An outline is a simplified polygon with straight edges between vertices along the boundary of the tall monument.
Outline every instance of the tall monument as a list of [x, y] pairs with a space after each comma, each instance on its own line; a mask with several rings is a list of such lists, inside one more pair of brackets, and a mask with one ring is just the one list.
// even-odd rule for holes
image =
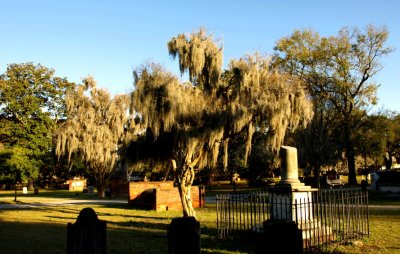
[[294, 147], [286, 146], [282, 146], [280, 150], [281, 170], [281, 180], [272, 191], [272, 198], [271, 219], [276, 220], [295, 221], [295, 220], [302, 222], [312, 220], [312, 212], [310, 212], [310, 207], [312, 207], [312, 192], [316, 191], [318, 190], [312, 188], [299, 181], [298, 176], [298, 170], [297, 149]]
[[[322, 239], [333, 239], [332, 228], [326, 226], [322, 226], [321, 222], [314, 218], [313, 192], [318, 190], [299, 182], [298, 175], [297, 148], [288, 146], [282, 146], [280, 151], [281, 167], [281, 181], [271, 191], [271, 218], [264, 223], [264, 231], [271, 239], [266, 241], [274, 243], [280, 242], [280, 246], [279, 253], [302, 253], [302, 246], [308, 246], [319, 237]], [[290, 246], [294, 243], [298, 243], [291, 250]]]

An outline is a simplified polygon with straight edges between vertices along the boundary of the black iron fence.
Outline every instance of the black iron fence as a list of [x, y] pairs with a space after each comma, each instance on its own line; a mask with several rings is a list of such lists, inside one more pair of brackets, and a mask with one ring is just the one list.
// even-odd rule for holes
[[293, 194], [264, 191], [234, 194], [225, 194], [217, 195], [217, 226], [219, 237], [239, 237], [241, 233], [251, 231], [260, 233], [264, 232], [264, 222], [269, 221], [294, 221], [302, 232], [303, 250], [307, 252], [314, 249], [320, 249], [334, 242], [345, 242], [362, 238], [369, 235], [368, 202], [368, 193], [357, 190], [343, 190], [325, 190], [313, 192], [297, 192]]

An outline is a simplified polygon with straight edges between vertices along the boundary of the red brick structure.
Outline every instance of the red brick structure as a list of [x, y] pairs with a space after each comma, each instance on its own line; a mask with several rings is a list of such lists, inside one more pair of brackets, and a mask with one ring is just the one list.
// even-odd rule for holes
[[[130, 205], [141, 208], [150, 209], [158, 211], [169, 210], [182, 210], [182, 206], [178, 188], [173, 186], [173, 181], [164, 181], [160, 182], [129, 182], [129, 197], [128, 201]], [[192, 192], [192, 200], [194, 208], [204, 207], [204, 187], [200, 186], [193, 186], [191, 190]]]

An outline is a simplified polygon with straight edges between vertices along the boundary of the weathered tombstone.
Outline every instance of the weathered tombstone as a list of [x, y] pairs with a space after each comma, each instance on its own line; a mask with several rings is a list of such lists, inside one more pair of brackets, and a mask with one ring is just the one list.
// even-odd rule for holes
[[367, 190], [367, 181], [366, 180], [362, 180], [361, 183], [361, 190], [362, 192], [366, 192]]
[[80, 212], [76, 222], [73, 224], [68, 222], [67, 229], [67, 254], [102, 254], [106, 253], [106, 222], [98, 219], [98, 218], [95, 212], [92, 208], [84, 208]]
[[257, 245], [257, 250], [255, 251], [259, 254], [268, 253], [278, 253], [299, 254], [303, 253], [302, 231], [298, 227], [293, 221], [266, 221], [263, 226], [264, 226], [263, 238], [261, 240]]
[[174, 218], [170, 224], [167, 229], [168, 243], [168, 254], [201, 254], [200, 239], [200, 223], [193, 217], [183, 217], [181, 218]]
[[28, 188], [27, 187], [23, 187], [23, 194], [28, 194]]

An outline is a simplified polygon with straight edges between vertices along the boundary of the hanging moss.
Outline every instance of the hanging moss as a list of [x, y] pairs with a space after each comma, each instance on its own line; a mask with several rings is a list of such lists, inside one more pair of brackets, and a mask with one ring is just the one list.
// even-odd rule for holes
[[194, 86], [198, 86], [206, 90], [210, 93], [215, 92], [218, 88], [220, 75], [221, 75], [223, 61], [222, 48], [218, 46], [214, 40], [212, 35], [207, 35], [206, 30], [201, 28], [198, 32], [188, 35], [180, 34], [176, 37], [173, 37], [168, 43], [168, 50], [170, 55], [174, 58], [177, 56], [179, 57], [179, 67], [182, 75], [186, 71], [188, 71], [190, 81], [192, 82]]
[[[228, 70], [222, 76], [222, 48], [218, 46], [211, 35], [207, 35], [205, 29], [201, 29], [197, 32], [189, 35], [180, 34], [168, 41], [168, 49], [171, 56], [179, 58], [180, 73], [189, 72], [190, 83], [180, 83], [177, 77], [166, 71], [159, 65], [151, 63], [146, 64], [134, 72], [135, 82], [135, 89], [132, 95], [132, 102], [130, 109], [132, 116], [140, 116], [136, 124], [135, 131], [151, 130], [155, 140], [164, 138], [167, 133], [174, 135], [172, 160], [177, 169], [179, 188], [184, 188], [192, 183], [187, 183], [187, 179], [193, 179], [193, 168], [215, 167], [220, 149], [220, 144], [224, 142], [224, 168], [227, 168], [227, 154], [229, 142], [229, 138], [247, 131], [245, 138], [246, 150], [244, 155], [246, 159], [250, 154], [253, 135], [256, 129], [263, 130], [268, 134], [267, 144], [273, 151], [277, 151], [282, 144], [287, 130], [293, 131], [301, 124], [307, 124], [312, 118], [312, 105], [304, 90], [304, 85], [297, 79], [287, 74], [279, 72], [270, 68], [270, 58], [256, 53], [230, 62]], [[145, 165], [138, 162], [138, 166]]]
[[59, 157], [64, 154], [68, 155], [68, 161], [75, 154], [79, 155], [89, 168], [102, 178], [113, 170], [117, 155], [118, 147], [123, 139], [126, 132], [125, 128], [128, 124], [129, 116], [127, 112], [130, 103], [129, 96], [125, 95], [118, 95], [112, 98], [107, 91], [96, 88], [96, 83], [92, 77], [89, 77], [84, 80], [83, 85], [78, 86], [76, 90], [67, 95], [66, 100], [68, 118], [64, 125], [56, 132], [56, 153]]

